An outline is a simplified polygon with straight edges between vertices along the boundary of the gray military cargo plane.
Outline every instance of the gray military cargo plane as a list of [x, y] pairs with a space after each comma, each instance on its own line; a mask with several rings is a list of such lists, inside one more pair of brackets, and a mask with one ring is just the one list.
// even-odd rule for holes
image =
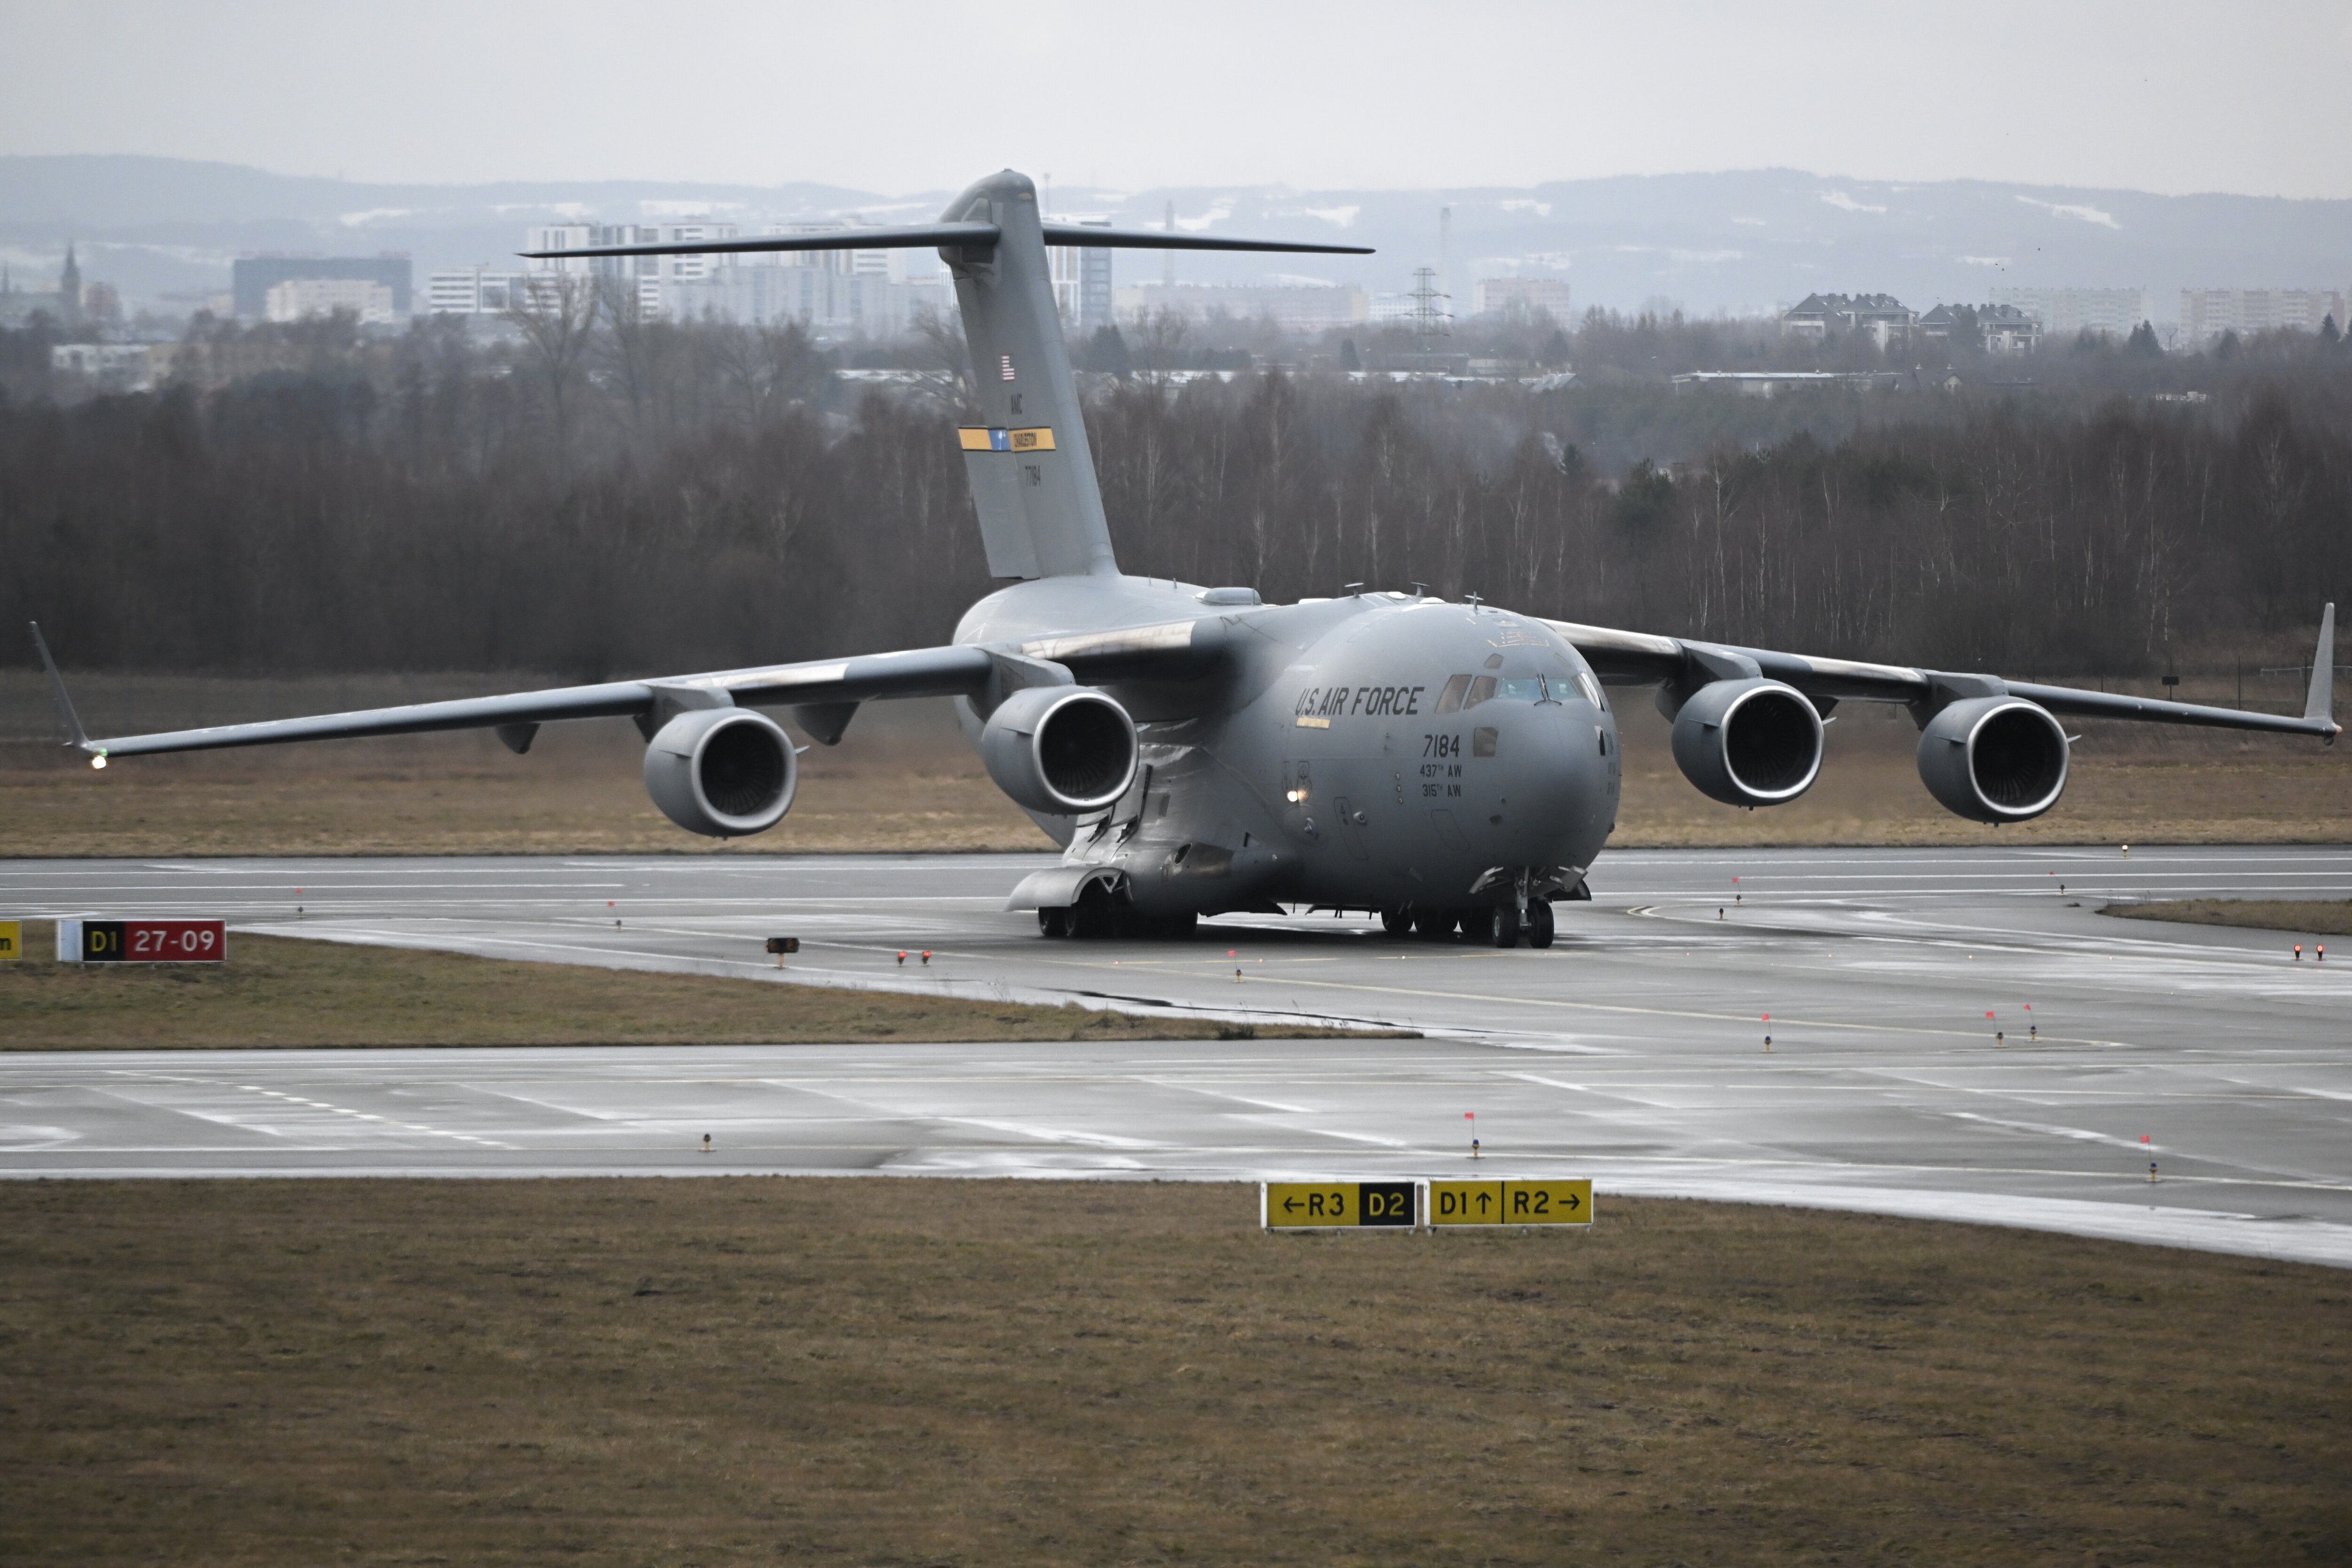
[[1819, 774], [1826, 715], [1843, 700], [1906, 704], [1921, 729], [1917, 766], [1934, 798], [1962, 817], [1998, 826], [2049, 811], [2066, 784], [2070, 742], [2061, 714], [2310, 734], [2331, 742], [2332, 605], [2325, 612], [2305, 715], [2287, 717], [1612, 630], [1416, 593], [1367, 592], [1269, 605], [1250, 587], [1209, 587], [1124, 575], [1115, 561], [1049, 276], [1046, 246], [1362, 253], [1360, 247], [1066, 226], [1042, 219], [1031, 181], [1009, 170], [971, 185], [932, 225], [837, 234], [563, 251], [567, 257], [935, 247], [954, 278], [982, 423], [960, 433], [991, 573], [1015, 581], [970, 608], [950, 646], [92, 742], [54, 681], [65, 725], [93, 763], [149, 753], [465, 728], [491, 728], [518, 754], [547, 721], [627, 715], [649, 741], [643, 771], [651, 797], [684, 830], [723, 838], [761, 833], [786, 815], [796, 791], [796, 747], [761, 708], [784, 707], [810, 738], [835, 745], [866, 700], [950, 696], [993, 781], [1066, 849], [1061, 866], [1026, 877], [1010, 897], [1051, 937], [1180, 933], [1202, 914], [1298, 906], [1378, 911], [1389, 931], [1551, 944], [1554, 899], [1588, 897], [1583, 879], [1615, 826], [1622, 773], [1609, 687], [1654, 687], [1681, 771], [1713, 799], [1751, 808], [1796, 799]]

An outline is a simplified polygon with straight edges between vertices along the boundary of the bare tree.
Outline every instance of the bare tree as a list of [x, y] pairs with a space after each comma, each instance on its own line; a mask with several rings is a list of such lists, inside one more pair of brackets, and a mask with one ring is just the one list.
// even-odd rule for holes
[[546, 397], [559, 453], [570, 451], [572, 414], [599, 314], [599, 296], [593, 279], [575, 274], [556, 272], [526, 274], [520, 299], [511, 301], [502, 316], [522, 334], [528, 362]]

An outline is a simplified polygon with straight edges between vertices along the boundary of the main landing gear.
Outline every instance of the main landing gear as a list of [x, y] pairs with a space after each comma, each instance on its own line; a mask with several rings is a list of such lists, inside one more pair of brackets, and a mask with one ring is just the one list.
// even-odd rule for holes
[[1081, 940], [1108, 938], [1180, 940], [1192, 938], [1196, 932], [1198, 917], [1192, 913], [1156, 916], [1145, 915], [1107, 899], [1090, 900], [1083, 897], [1077, 906], [1037, 910], [1040, 934], [1050, 939], [1076, 938]]
[[1464, 911], [1391, 907], [1379, 911], [1383, 930], [1391, 936], [1412, 934], [1423, 942], [1440, 942], [1452, 941], [1457, 930], [1467, 939], [1490, 942], [1497, 948], [1509, 949], [1524, 941], [1530, 948], [1548, 949], [1553, 945], [1556, 927], [1552, 908], [1548, 900], [1529, 899], [1524, 918], [1514, 905], [1503, 904]]

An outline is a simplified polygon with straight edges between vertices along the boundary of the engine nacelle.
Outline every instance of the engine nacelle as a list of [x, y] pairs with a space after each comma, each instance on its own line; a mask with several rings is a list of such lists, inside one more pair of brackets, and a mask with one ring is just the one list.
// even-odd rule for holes
[[1923, 782], [1940, 805], [1964, 818], [1991, 824], [2024, 821], [2043, 814], [2057, 802], [2067, 780], [2070, 747], [2063, 727], [2050, 712], [2037, 704], [2012, 697], [1981, 697], [1949, 703], [1925, 726], [1917, 750], [1918, 768]]
[[1817, 778], [1823, 753], [1823, 722], [1811, 701], [1789, 685], [1765, 679], [1716, 680], [1698, 689], [1675, 712], [1671, 745], [1679, 768], [1693, 785], [1713, 799], [1735, 805], [1758, 806], [1784, 803], [1802, 794]]
[[644, 763], [645, 785], [655, 803], [670, 820], [688, 832], [721, 838], [749, 836], [772, 827], [790, 808], [797, 785], [796, 752], [782, 728], [762, 714], [739, 707], [689, 710], [669, 721], [650, 742]]
[[1108, 806], [1127, 792], [1137, 772], [1139, 751], [1134, 724], [1123, 707], [1098, 690], [1069, 686], [1024, 688], [1010, 695], [989, 715], [979, 745], [988, 773], [1011, 799], [1030, 810], [1050, 815], [1066, 816]]

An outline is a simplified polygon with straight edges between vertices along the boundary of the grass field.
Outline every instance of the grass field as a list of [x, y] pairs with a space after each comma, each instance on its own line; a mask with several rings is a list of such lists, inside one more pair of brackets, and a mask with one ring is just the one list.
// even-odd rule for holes
[[2194, 900], [2109, 905], [2100, 912], [2130, 919], [2270, 930], [2316, 936], [2352, 936], [2352, 900], [2314, 901], [2273, 900]]
[[[47, 692], [30, 675], [0, 675], [0, 853], [13, 856], [465, 853], [723, 853], [1048, 849], [1047, 838], [991, 784], [940, 703], [869, 703], [838, 748], [811, 747], [794, 808], [775, 830], [721, 847], [675, 829], [649, 804], [640, 779], [642, 742], [625, 721], [548, 726], [529, 755], [516, 758], [486, 733], [462, 733], [122, 761], [100, 774], [51, 742]], [[1821, 782], [1797, 803], [1766, 811], [1738, 811], [1705, 799], [1674, 769], [1663, 721], [1643, 693], [1619, 696], [1627, 764], [1618, 847], [1846, 844], [2352, 842], [2352, 748], [2137, 726], [2087, 725], [2060, 806], [2033, 823], [1996, 830], [1944, 814], [1916, 780], [1915, 728], [1899, 710], [1849, 703], [1837, 715]], [[115, 731], [459, 695], [544, 678], [356, 678], [293, 682], [102, 678], [80, 684], [86, 720]], [[2235, 689], [2189, 687], [2184, 698], [2228, 701]]]
[[1263, 1237], [1252, 1189], [1226, 1185], [751, 1179], [614, 1182], [5, 1183], [0, 1194], [0, 1560], [14, 1563], [2336, 1563], [2352, 1555], [2352, 1280], [2341, 1272], [2004, 1230], [1768, 1208], [1607, 1198], [1591, 1236]]
[[[1268, 1037], [1324, 1037], [1347, 1031], [1128, 1014], [740, 980], [628, 972], [232, 933], [227, 964], [60, 965], [43, 956], [0, 965], [0, 1050], [385, 1046], [635, 1045], [956, 1040], [964, 1041], [1234, 1037], [1236, 1029]], [[26, 931], [30, 952], [54, 952], [47, 921]]]

